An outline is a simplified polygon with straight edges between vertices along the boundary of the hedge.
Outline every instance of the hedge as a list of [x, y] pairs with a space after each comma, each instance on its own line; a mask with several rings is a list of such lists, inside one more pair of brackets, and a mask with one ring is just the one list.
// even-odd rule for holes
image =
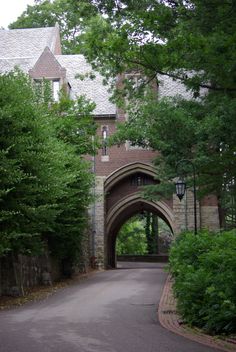
[[186, 323], [200, 328], [211, 334], [227, 334], [236, 332], [236, 230], [226, 232], [214, 233], [203, 231], [196, 235], [192, 233], [184, 233], [177, 237], [170, 250], [170, 271], [174, 279], [174, 293], [177, 299], [177, 308]]

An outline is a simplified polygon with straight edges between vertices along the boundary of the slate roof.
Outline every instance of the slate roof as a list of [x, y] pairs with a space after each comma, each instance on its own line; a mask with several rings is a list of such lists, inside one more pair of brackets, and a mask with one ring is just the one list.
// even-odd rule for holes
[[106, 115], [110, 114], [112, 115], [116, 114], [116, 106], [109, 101], [110, 94], [108, 92], [108, 87], [103, 85], [102, 81], [103, 79], [101, 75], [93, 71], [93, 74], [95, 74], [95, 79], [86, 78], [83, 80], [74, 77], [78, 74], [84, 74], [92, 72], [92, 69], [90, 65], [86, 60], [83, 55], [57, 55], [55, 56], [61, 66], [66, 68], [66, 76], [72, 88], [71, 95], [73, 100], [77, 95], [84, 95], [96, 103], [96, 107], [94, 113], [96, 115]]
[[160, 98], [167, 97], [174, 97], [177, 95], [186, 99], [189, 100], [193, 98], [193, 96], [192, 92], [187, 90], [185, 85], [178, 80], [174, 80], [173, 78], [166, 76], [158, 76], [159, 83], [158, 90], [159, 96]]
[[55, 32], [59, 29], [56, 27], [49, 27], [47, 28], [18, 29], [6, 30], [0, 30], [0, 59], [27, 58], [35, 57], [39, 57], [46, 46], [48, 46], [52, 52], [55, 44]]
[[[32, 69], [45, 48], [48, 47], [53, 52], [56, 36], [57, 38], [58, 25], [54, 27], [42, 28], [4, 30], [0, 30], [0, 72], [8, 72], [12, 70], [17, 66], [25, 73], [29, 73], [29, 69]], [[76, 74], [85, 74], [93, 70], [82, 55], [57, 55], [55, 56], [58, 61], [66, 70], [66, 77], [72, 88], [71, 93], [72, 100], [79, 95], [84, 95], [96, 103], [96, 107], [94, 111], [94, 115], [114, 115], [116, 112], [116, 106], [109, 101], [110, 95], [102, 82], [102, 78], [98, 73], [93, 81], [87, 77], [83, 81], [75, 78]]]
[[[8, 72], [18, 66], [24, 73], [28, 73], [34, 66], [36, 62], [47, 46], [54, 53], [55, 41], [57, 37], [59, 29], [58, 25], [54, 26], [56, 27], [4, 30], [0, 30], [0, 72]], [[74, 77], [78, 74], [84, 74], [89, 73], [93, 70], [82, 55], [55, 55], [58, 61], [66, 70], [66, 77], [72, 88], [71, 95], [72, 99], [79, 95], [84, 95], [96, 103], [95, 115], [116, 115], [116, 106], [109, 101], [110, 94], [107, 92], [108, 87], [103, 85], [101, 76], [97, 73], [95, 73], [96, 78], [94, 80], [87, 78], [83, 80]], [[191, 92], [187, 91], [184, 85], [180, 82], [176, 81], [169, 77], [159, 77], [159, 97], [167, 96], [172, 97], [177, 94], [189, 99], [193, 98]]]
[[37, 57], [33, 57], [35, 58], [24, 58], [6, 59], [0, 59], [0, 71], [1, 73], [5, 73], [8, 72], [12, 70], [16, 67], [20, 68], [24, 73], [28, 73], [29, 69], [31, 69], [34, 65], [37, 60]]

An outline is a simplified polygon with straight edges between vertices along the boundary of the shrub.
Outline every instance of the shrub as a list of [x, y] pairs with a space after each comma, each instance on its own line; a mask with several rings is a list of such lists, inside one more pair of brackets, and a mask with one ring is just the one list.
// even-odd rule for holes
[[170, 270], [174, 278], [174, 292], [177, 299], [177, 307], [184, 320], [191, 325], [197, 326], [212, 334], [221, 333], [229, 333], [236, 332], [236, 230], [232, 231], [214, 234], [204, 231], [200, 233], [196, 236], [191, 233], [184, 233], [176, 240], [171, 249], [170, 254]]
[[59, 262], [67, 260], [71, 265], [76, 264], [80, 259], [83, 236], [86, 228], [87, 208], [91, 199], [90, 191], [92, 184], [91, 166], [80, 155], [92, 153], [94, 145], [92, 138], [95, 132], [95, 127], [91, 118], [91, 112], [94, 106], [81, 97], [76, 102], [64, 99], [57, 103], [48, 103], [47, 97], [39, 97], [32, 88], [30, 79], [17, 70], [8, 74], [0, 75], [0, 201], [0, 220], [1, 224], [0, 239], [0, 256], [15, 254], [37, 255], [44, 251], [45, 245], [49, 248], [50, 254], [57, 258]]

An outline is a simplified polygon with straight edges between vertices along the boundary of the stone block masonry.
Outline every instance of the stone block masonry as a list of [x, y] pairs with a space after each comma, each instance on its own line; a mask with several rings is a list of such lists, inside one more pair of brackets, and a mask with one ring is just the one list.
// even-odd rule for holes
[[60, 275], [59, 269], [56, 263], [51, 260], [45, 252], [45, 255], [39, 256], [30, 256], [18, 255], [14, 257], [10, 255], [0, 258], [0, 295], [6, 295], [19, 296], [24, 293], [24, 289], [32, 287], [39, 285], [48, 285], [52, 284], [52, 281], [59, 279]]
[[[190, 188], [186, 193], [185, 197], [180, 202], [177, 196], [173, 194], [173, 210], [175, 217], [175, 230], [176, 234], [186, 230], [194, 230], [194, 206], [193, 193]], [[220, 226], [219, 221], [219, 215], [218, 206], [216, 201], [211, 197], [210, 201], [207, 197], [201, 201], [197, 201], [197, 229], [203, 229], [205, 228], [211, 231], [215, 231], [219, 230]]]
[[104, 251], [105, 247], [104, 242], [104, 231], [105, 233], [104, 224], [104, 182], [106, 178], [107, 177], [98, 176], [96, 177], [95, 188], [95, 202], [93, 206], [92, 204], [92, 209], [91, 213], [93, 218], [92, 221], [93, 225], [92, 234], [94, 237], [93, 243], [92, 244], [94, 247], [91, 252], [94, 253], [98, 267], [100, 268], [104, 266]]

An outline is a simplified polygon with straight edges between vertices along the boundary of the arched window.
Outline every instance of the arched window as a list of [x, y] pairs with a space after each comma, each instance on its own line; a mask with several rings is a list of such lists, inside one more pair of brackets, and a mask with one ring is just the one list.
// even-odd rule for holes
[[104, 156], [108, 155], [107, 139], [108, 137], [108, 130], [107, 126], [103, 126], [102, 129], [102, 155]]

